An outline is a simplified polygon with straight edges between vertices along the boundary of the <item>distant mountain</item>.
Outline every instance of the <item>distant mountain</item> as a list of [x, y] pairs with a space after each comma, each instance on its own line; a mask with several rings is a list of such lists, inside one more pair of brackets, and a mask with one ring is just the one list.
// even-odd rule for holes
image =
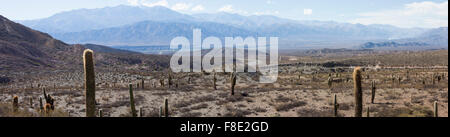
[[88, 49], [90, 49], [96, 52], [103, 53], [111, 53], [128, 54], [141, 54], [141, 53], [125, 50], [118, 49], [105, 46], [93, 44], [86, 44], [82, 45], [82, 46]]
[[365, 43], [359, 47], [366, 49], [385, 48], [395, 48], [399, 47], [408, 48], [418, 48], [422, 49], [437, 48], [447, 48], [448, 50], [448, 27], [440, 27], [442, 28], [432, 29], [427, 31], [414, 38], [398, 39], [389, 41], [377, 42], [369, 42]]
[[71, 43], [94, 43], [104, 45], [133, 45], [137, 46], [152, 45], [168, 45], [172, 39], [179, 36], [183, 36], [188, 38], [192, 42], [193, 29], [198, 28], [202, 29], [202, 37], [204, 38], [208, 36], [214, 36], [222, 38], [226, 36], [252, 36], [254, 33], [235, 27], [222, 24], [206, 22], [192, 23], [161, 22], [145, 21], [130, 25], [119, 27], [79, 32], [56, 34], [54, 34], [55, 37], [64, 41]]
[[358, 44], [363, 42], [372, 41], [383, 41], [395, 39], [401, 39], [417, 37], [429, 29], [414, 28], [410, 29], [396, 27], [388, 25], [366, 25], [334, 22], [332, 21], [301, 21], [286, 19], [270, 15], [250, 16], [244, 16], [237, 14], [223, 13], [185, 15], [164, 7], [148, 7], [124, 6], [120, 6], [95, 9], [83, 9], [64, 12], [55, 15], [48, 18], [38, 20], [22, 21], [20, 22], [32, 28], [46, 32], [57, 38], [69, 43], [86, 43], [103, 44], [115, 46], [164, 45], [168, 45], [171, 39], [177, 36], [184, 36], [189, 37], [192, 33], [192, 28], [202, 28], [204, 32], [212, 34], [217, 37], [228, 36], [275, 36], [280, 37], [280, 44], [284, 45], [297, 46], [326, 43], [334, 43], [340, 45]]
[[0, 72], [6, 70], [22, 71], [36, 69], [41, 69], [52, 70], [59, 69], [82, 69], [82, 52], [87, 48], [93, 48], [94, 52], [95, 52], [96, 66], [106, 68], [112, 64], [125, 65], [145, 65], [152, 66], [152, 70], [163, 67], [168, 67], [168, 57], [153, 55], [145, 55], [138, 53], [113, 49], [108, 47], [97, 45], [69, 45], [53, 38], [48, 34], [33, 30], [20, 24], [11, 21], [0, 15]]
[[91, 30], [96, 29], [101, 29], [126, 25], [134, 23], [148, 20], [159, 21], [175, 21], [179, 22], [188, 21], [193, 21], [192, 17], [174, 11], [167, 8], [158, 6], [154, 7], [147, 7], [143, 6], [139, 7], [129, 6], [125, 6], [121, 5], [121, 6], [101, 8], [97, 9], [81, 9], [75, 10], [59, 13], [47, 18], [35, 20], [17, 21], [20, 23], [37, 30], [49, 33], [76, 32]]

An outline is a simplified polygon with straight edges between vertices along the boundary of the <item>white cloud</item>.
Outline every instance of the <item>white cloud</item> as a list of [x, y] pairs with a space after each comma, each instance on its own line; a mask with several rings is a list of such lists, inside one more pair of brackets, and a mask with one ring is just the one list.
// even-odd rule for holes
[[313, 11], [312, 9], [304, 9], [304, 15], [311, 15]]
[[178, 11], [182, 11], [190, 9], [191, 5], [192, 4], [182, 3], [178, 3], [174, 5], [174, 7], [173, 5], [171, 9]]
[[232, 5], [226, 5], [222, 7], [217, 11], [222, 12], [233, 13], [235, 14], [248, 15], [248, 12], [247, 11], [239, 10], [234, 9]]
[[133, 6], [138, 6], [139, 4], [139, 0], [127, 0], [128, 3]]
[[406, 3], [402, 9], [392, 10], [388, 10], [371, 12], [363, 13], [359, 14], [359, 17], [350, 21], [352, 23], [358, 23], [367, 25], [370, 24], [388, 24], [400, 27], [407, 27], [405, 28], [417, 27], [432, 28], [439, 27], [448, 26], [448, 1], [440, 3], [431, 2], [425, 1], [427, 2], [416, 2], [407, 4]]
[[131, 5], [137, 6], [140, 5], [150, 7], [158, 6], [169, 7], [169, 4], [167, 0], [163, 0], [155, 2], [150, 2], [147, 0], [128, 0], [128, 3]]
[[224, 6], [217, 11], [226, 12], [234, 12], [234, 10], [232, 6], [233, 5], [226, 5]]
[[204, 7], [202, 5], [198, 5], [194, 7], [191, 9], [191, 10], [195, 12], [202, 11], [204, 10]]

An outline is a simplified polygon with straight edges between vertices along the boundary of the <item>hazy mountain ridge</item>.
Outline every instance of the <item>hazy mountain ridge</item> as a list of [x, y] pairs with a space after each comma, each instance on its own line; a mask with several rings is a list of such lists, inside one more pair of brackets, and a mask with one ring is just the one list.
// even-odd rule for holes
[[202, 29], [202, 37], [213, 36], [222, 38], [226, 36], [233, 36], [237, 35], [245, 37], [246, 36], [252, 36], [254, 33], [241, 29], [221, 24], [208, 22], [188, 23], [160, 22], [148, 21], [144, 21], [133, 24], [121, 27], [110, 28], [98, 30], [93, 30], [89, 31], [68, 33], [54, 34], [55, 37], [63, 40], [70, 43], [93, 43], [107, 45], [168, 45], [172, 39], [176, 37], [181, 36], [187, 37], [192, 42], [193, 29], [196, 28]]
[[45, 19], [28, 21], [20, 21], [28, 26], [48, 33], [57, 38], [69, 43], [93, 43], [97, 44], [119, 46], [128, 45], [132, 46], [147, 45], [168, 45], [171, 39], [180, 36], [191, 37], [193, 28], [201, 28], [206, 36], [215, 36], [221, 38], [227, 36], [239, 36], [243, 37], [250, 36], [275, 36], [280, 37], [280, 43], [287, 45], [307, 45], [315, 42], [326, 43], [356, 44], [368, 41], [384, 41], [398, 39], [415, 38], [430, 30], [421, 28], [400, 28], [389, 25], [366, 25], [334, 22], [332, 21], [300, 21], [281, 18], [269, 15], [254, 16], [244, 16], [237, 14], [223, 13], [186, 15], [164, 7], [147, 7], [117, 6], [98, 9], [83, 9], [64, 12]]
[[390, 41], [376, 42], [368, 42], [361, 45], [360, 48], [371, 49], [378, 48], [382, 48], [403, 47], [410, 47], [427, 48], [425, 47], [432, 48], [448, 48], [448, 27], [440, 27], [442, 28], [432, 29], [427, 31], [418, 36], [413, 38], [399, 39]]
[[46, 32], [51, 33], [77, 32], [90, 30], [97, 29], [101, 29], [126, 25], [132, 24], [137, 22], [149, 20], [158, 21], [182, 21], [184, 20], [193, 21], [192, 17], [176, 12], [164, 7], [137, 7], [125, 6], [121, 5], [121, 6], [101, 8], [97, 9], [81, 9], [75, 10], [59, 13], [47, 18], [36, 20], [17, 21], [20, 23], [35, 29]]

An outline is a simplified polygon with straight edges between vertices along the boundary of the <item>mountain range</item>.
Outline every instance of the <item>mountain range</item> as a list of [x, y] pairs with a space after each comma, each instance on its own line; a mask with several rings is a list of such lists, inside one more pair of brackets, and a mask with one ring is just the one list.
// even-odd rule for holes
[[403, 48], [410, 50], [413, 50], [413, 48], [418, 49], [440, 48], [444, 48], [447, 47], [448, 49], [448, 27], [440, 27], [442, 28], [431, 29], [425, 32], [418, 36], [411, 38], [398, 39], [389, 41], [375, 42], [368, 42], [361, 45], [360, 48], [369, 49], [378, 49], [382, 48], [387, 49], [392, 48], [396, 49]]
[[[276, 36], [280, 38], [280, 45], [306, 46], [315, 44], [319, 45], [332, 46], [341, 45], [352, 46], [367, 42], [376, 41], [387, 41], [400, 39], [417, 38], [426, 35], [431, 29], [417, 28], [400, 28], [388, 25], [366, 25], [334, 22], [332, 21], [302, 21], [286, 19], [270, 15], [250, 16], [220, 12], [211, 14], [197, 14], [189, 15], [180, 13], [164, 7], [127, 6], [121, 5], [120, 6], [95, 9], [80, 9], [59, 13], [47, 18], [35, 20], [17, 21], [34, 29], [48, 33], [56, 38], [68, 43], [93, 43], [102, 45], [119, 46], [139, 46], [168, 45], [171, 39], [177, 36], [184, 36], [188, 38], [192, 38], [192, 29], [201, 27], [203, 36], [215, 36], [221, 38], [230, 36], [234, 37], [239, 36], [243, 37], [250, 36], [256, 37], [261, 36]], [[446, 45], [445, 40], [434, 41], [429, 45]]]

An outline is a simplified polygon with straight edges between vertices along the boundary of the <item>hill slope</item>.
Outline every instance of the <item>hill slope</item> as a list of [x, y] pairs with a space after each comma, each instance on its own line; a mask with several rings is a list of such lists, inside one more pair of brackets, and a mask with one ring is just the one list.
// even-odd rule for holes
[[7, 72], [11, 71], [22, 72], [28, 70], [34, 70], [38, 69], [42, 70], [73, 69], [82, 70], [82, 53], [86, 47], [94, 49], [96, 66], [103, 68], [108, 68], [112, 65], [130, 66], [131, 65], [152, 66], [152, 70], [157, 68], [168, 67], [168, 57], [164, 56], [150, 55], [145, 55], [137, 53], [113, 49], [108, 47], [97, 45], [69, 45], [53, 38], [49, 35], [38, 31], [33, 30], [22, 25], [11, 21], [0, 15], [0, 72], [4, 71]]

